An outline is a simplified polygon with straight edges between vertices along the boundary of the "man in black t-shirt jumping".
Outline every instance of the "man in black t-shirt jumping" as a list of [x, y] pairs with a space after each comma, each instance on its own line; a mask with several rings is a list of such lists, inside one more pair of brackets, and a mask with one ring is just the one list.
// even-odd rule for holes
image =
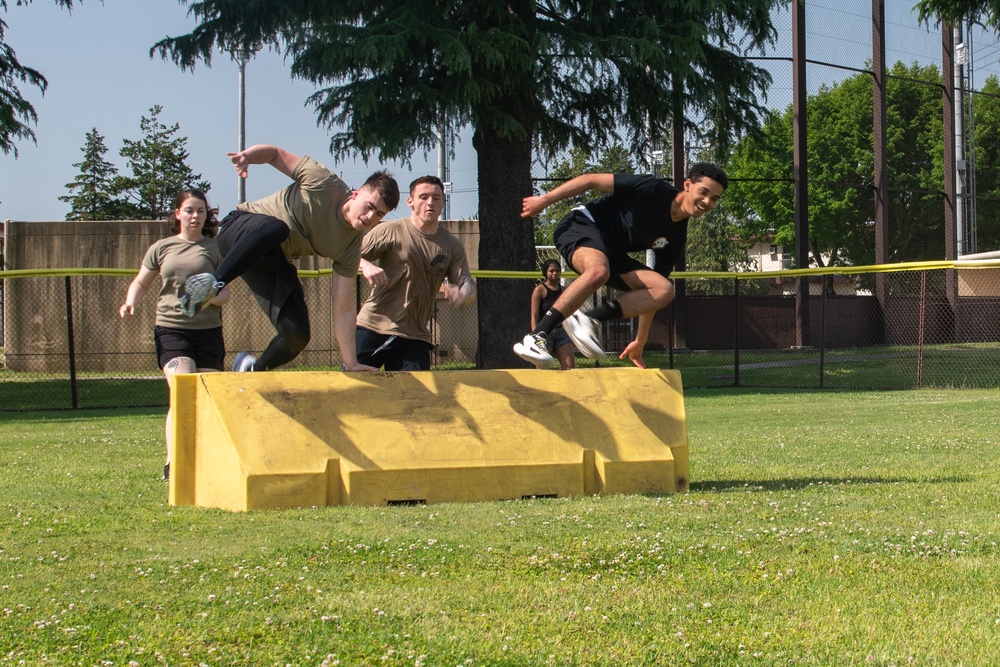
[[[535, 217], [550, 204], [595, 189], [608, 194], [596, 200], [575, 208], [559, 222], [554, 231], [554, 243], [570, 267], [579, 274], [542, 318], [534, 330], [513, 346], [514, 353], [541, 368], [555, 364], [546, 347], [546, 335], [561, 324], [576, 346], [587, 358], [600, 359], [606, 356], [597, 339], [597, 322], [638, 316], [636, 337], [620, 355], [621, 360], [628, 357], [637, 367], [646, 368], [642, 356], [654, 313], [669, 304], [674, 298], [674, 290], [668, 276], [684, 252], [688, 218], [697, 218], [714, 208], [728, 185], [728, 177], [722, 169], [712, 163], [696, 163], [690, 169], [680, 190], [653, 175], [583, 174], [542, 195], [523, 199], [522, 218]], [[616, 299], [582, 313], [577, 311], [587, 299], [605, 284], [625, 292]], [[650, 250], [654, 251], [655, 265], [652, 269], [629, 256], [628, 252]]]

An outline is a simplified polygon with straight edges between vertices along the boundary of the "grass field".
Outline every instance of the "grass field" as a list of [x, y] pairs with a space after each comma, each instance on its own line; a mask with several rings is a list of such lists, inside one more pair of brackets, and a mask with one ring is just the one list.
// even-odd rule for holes
[[0, 414], [0, 607], [0, 665], [735, 665], [988, 665], [1000, 663], [1000, 391], [816, 392], [712, 390], [686, 394], [693, 484], [690, 492], [671, 496], [592, 497], [384, 508], [337, 507], [239, 513], [167, 505], [162, 469], [161, 410]]

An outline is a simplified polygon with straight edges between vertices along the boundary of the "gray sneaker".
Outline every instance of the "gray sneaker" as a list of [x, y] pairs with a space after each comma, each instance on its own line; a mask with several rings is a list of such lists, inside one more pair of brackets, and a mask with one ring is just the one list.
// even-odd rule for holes
[[555, 364], [555, 360], [548, 351], [546, 338], [544, 334], [529, 334], [527, 334], [522, 341], [514, 344], [513, 351], [522, 359], [529, 362], [540, 368], [547, 368], [551, 367]]
[[597, 332], [597, 321], [579, 311], [575, 311], [572, 315], [564, 320], [563, 328], [574, 344], [584, 356], [593, 360], [601, 360], [607, 357], [599, 342]]
[[209, 273], [201, 273], [189, 277], [179, 291], [179, 299], [183, 313], [190, 318], [196, 315], [207, 303], [211, 299], [215, 297], [225, 284], [216, 280], [215, 276]]
[[235, 356], [232, 368], [232, 372], [252, 372], [254, 363], [256, 362], [256, 357], [248, 352], [242, 351]]

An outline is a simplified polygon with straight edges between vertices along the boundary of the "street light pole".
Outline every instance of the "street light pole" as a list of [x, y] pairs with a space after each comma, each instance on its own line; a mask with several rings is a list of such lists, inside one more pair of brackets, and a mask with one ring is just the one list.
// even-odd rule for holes
[[[237, 64], [239, 69], [238, 99], [238, 151], [243, 151], [246, 147], [246, 111], [245, 107], [246, 99], [246, 66], [250, 56], [243, 54], [235, 55], [234, 53], [233, 57]], [[238, 203], [244, 203], [246, 200], [246, 187], [245, 180], [242, 176], [238, 175]]]

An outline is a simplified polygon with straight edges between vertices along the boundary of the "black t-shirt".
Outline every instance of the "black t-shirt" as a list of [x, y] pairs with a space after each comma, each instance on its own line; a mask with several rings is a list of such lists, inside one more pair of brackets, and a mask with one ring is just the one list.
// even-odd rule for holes
[[549, 288], [543, 283], [541, 285], [546, 291], [546, 295], [541, 301], [539, 305], [539, 311], [537, 315], [538, 319], [541, 319], [545, 314], [554, 304], [563, 293], [563, 289], [562, 285], [555, 289], [554, 290]]
[[670, 217], [670, 208], [678, 193], [677, 189], [661, 179], [647, 175], [614, 174], [614, 193], [606, 195], [586, 205], [611, 252], [654, 251], [656, 271], [667, 277], [682, 255], [686, 242], [688, 219], [673, 222]]

